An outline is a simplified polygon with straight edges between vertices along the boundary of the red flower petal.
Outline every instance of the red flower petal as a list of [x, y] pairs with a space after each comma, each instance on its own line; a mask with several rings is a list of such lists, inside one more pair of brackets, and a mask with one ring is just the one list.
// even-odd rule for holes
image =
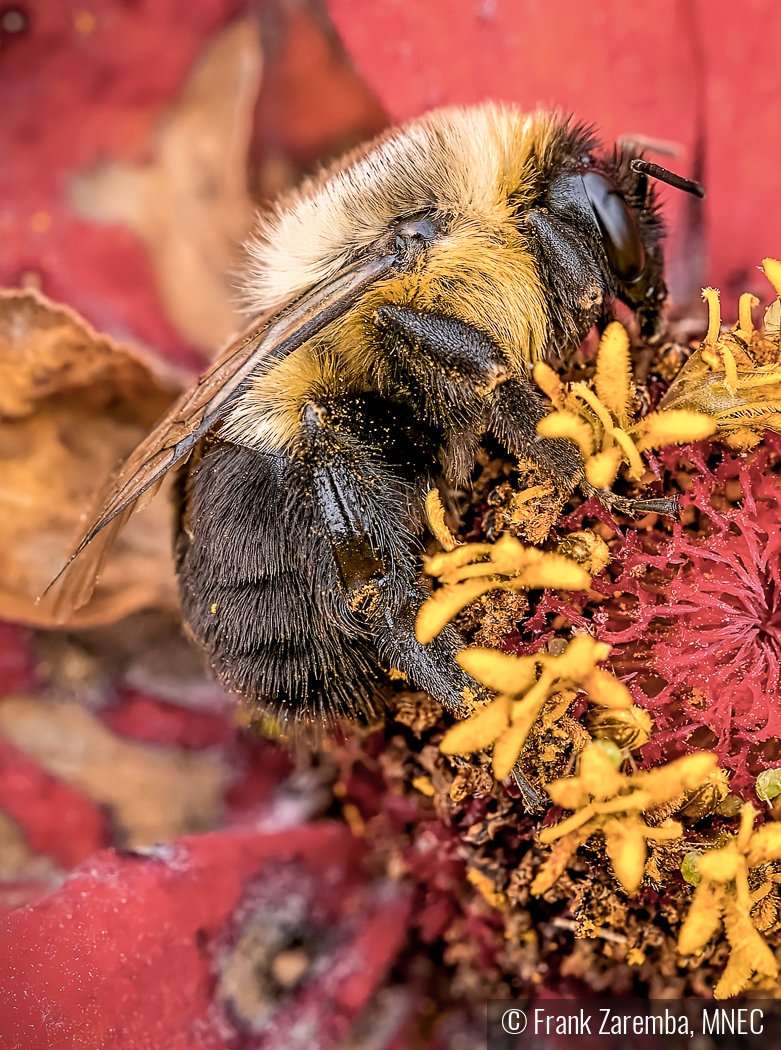
[[616, 0], [570, 1], [554, 5], [525, 0], [427, 0], [424, 4], [391, 0], [328, 0], [329, 10], [349, 53], [394, 119], [406, 119], [434, 106], [473, 103], [488, 98], [513, 102], [527, 109], [554, 105], [598, 126], [607, 144], [626, 134], [679, 143], [683, 153], [666, 163], [690, 175], [698, 142], [704, 149], [710, 265], [706, 274], [683, 237], [685, 197], [665, 190], [666, 208], [677, 260], [670, 276], [679, 301], [697, 294], [701, 283], [721, 287], [729, 311], [741, 291], [752, 290], [768, 298], [769, 290], [756, 269], [759, 259], [781, 252], [781, 210], [777, 206], [780, 148], [773, 134], [781, 85], [781, 8], [771, 0], [762, 0], [749, 6], [716, 0], [706, 5], [666, 3], [649, 8]]

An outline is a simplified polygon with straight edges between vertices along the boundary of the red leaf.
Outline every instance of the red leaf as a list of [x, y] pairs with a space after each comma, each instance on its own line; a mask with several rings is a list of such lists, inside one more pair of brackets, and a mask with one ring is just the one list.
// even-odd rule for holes
[[277, 1050], [287, 1047], [296, 1025], [305, 1024], [318, 1036], [317, 1047], [331, 1047], [344, 1037], [356, 1013], [384, 977], [405, 936], [408, 903], [402, 894], [366, 888], [360, 869], [361, 846], [344, 826], [320, 823], [269, 837], [254, 832], [224, 831], [181, 840], [161, 848], [156, 856], [123, 856], [109, 850], [93, 858], [50, 897], [12, 914], [3, 922], [0, 943], [0, 1034], [4, 1044], [54, 1047], [80, 1044], [108, 1049], [136, 1046], [160, 1049], [222, 1047], [235, 1029], [215, 997], [215, 968], [224, 935], [245, 894], [262, 871], [268, 872], [264, 887], [274, 886], [273, 872], [306, 870], [316, 893], [309, 914], [337, 940], [329, 966], [315, 969], [312, 977], [282, 1000], [271, 1022], [253, 1036], [251, 1046]]
[[131, 234], [120, 228], [89, 223], [76, 217], [67, 197], [70, 176], [106, 159], [140, 160], [155, 120], [183, 82], [206, 40], [242, 6], [239, 0], [157, 0], [130, 4], [117, 0], [94, 0], [81, 12], [74, 5], [32, 0], [22, 6], [28, 23], [19, 35], [3, 33], [0, 42], [0, 105], [4, 114], [2, 136], [3, 163], [0, 178], [2, 247], [0, 284], [14, 286], [28, 273], [55, 299], [72, 305], [101, 330], [130, 335], [195, 368], [200, 360], [176, 333], [161, 309], [145, 248]]
[[327, 0], [331, 16], [351, 56], [394, 119], [407, 119], [437, 105], [474, 103], [490, 97], [526, 108], [556, 106], [598, 126], [607, 144], [624, 135], [640, 135], [681, 144], [682, 154], [667, 163], [690, 175], [698, 136], [703, 138], [710, 267], [701, 273], [681, 234], [686, 197], [665, 190], [666, 212], [681, 265], [670, 273], [679, 301], [699, 292], [699, 283], [720, 286], [731, 309], [739, 293], [751, 289], [768, 299], [769, 289], [755, 269], [763, 257], [781, 252], [781, 209], [777, 207], [779, 147], [773, 132], [781, 83], [781, 8], [772, 0], [738, 6], [725, 0], [675, 2], [667, 0], [650, 8], [617, 0], [560, 0], [555, 4], [524, 0], [429, 0], [425, 3], [400, 3], [395, 0]]
[[0, 621], [0, 695], [15, 692], [25, 692], [32, 688], [34, 680], [33, 664], [30, 649], [31, 632], [24, 627]]
[[110, 842], [109, 827], [101, 809], [79, 792], [51, 776], [0, 736], [0, 805], [24, 830], [29, 846], [34, 852], [43, 853], [53, 858], [68, 871]]
[[220, 744], [228, 744], [236, 732], [226, 719], [217, 715], [195, 711], [143, 695], [134, 691], [127, 691], [118, 705], [105, 711], [102, 719], [114, 732], [145, 741], [164, 744], [175, 744], [188, 749], [198, 749]]

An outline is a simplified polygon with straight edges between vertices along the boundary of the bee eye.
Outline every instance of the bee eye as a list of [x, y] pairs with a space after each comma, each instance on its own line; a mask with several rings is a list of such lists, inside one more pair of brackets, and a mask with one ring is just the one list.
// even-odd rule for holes
[[398, 251], [408, 248], [411, 242], [429, 243], [434, 239], [437, 233], [437, 228], [434, 222], [429, 218], [419, 218], [404, 221], [398, 224], [395, 229], [395, 244]]
[[621, 281], [630, 282], [636, 279], [643, 271], [645, 264], [645, 251], [634, 214], [609, 180], [597, 172], [584, 172], [582, 178], [586, 193], [595, 215], [602, 235], [607, 256], [613, 271]]

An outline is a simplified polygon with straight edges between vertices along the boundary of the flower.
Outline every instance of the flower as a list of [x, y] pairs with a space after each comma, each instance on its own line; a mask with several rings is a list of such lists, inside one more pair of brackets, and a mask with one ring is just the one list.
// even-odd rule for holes
[[[543, 653], [520, 657], [488, 649], [472, 648], [461, 651], [457, 658], [460, 666], [485, 687], [501, 695], [479, 707], [471, 717], [448, 730], [440, 746], [446, 755], [467, 755], [493, 748], [492, 765], [495, 778], [500, 781], [511, 775], [530, 732], [551, 697], [574, 685], [585, 689], [594, 705], [634, 713], [632, 738], [640, 739], [651, 727], [633, 707], [630, 692], [612, 675], [596, 665], [610, 655], [610, 646], [597, 642], [586, 634], [573, 638], [563, 655]], [[426, 573], [438, 577], [443, 585], [423, 604], [416, 621], [416, 638], [423, 644], [430, 642], [461, 609], [490, 591], [499, 589], [562, 588], [582, 591], [589, 587], [592, 575], [577, 561], [563, 555], [523, 546], [512, 536], [504, 533], [495, 544], [451, 544], [452, 534], [445, 527], [438, 494], [433, 489], [429, 501], [429, 519], [438, 538], [452, 549], [427, 560]], [[610, 553], [587, 541], [591, 533], [578, 533], [573, 548], [579, 558], [602, 567]]]
[[530, 656], [518, 657], [488, 649], [465, 649], [457, 657], [460, 666], [487, 687], [501, 694], [469, 718], [448, 729], [439, 748], [446, 755], [469, 754], [493, 747], [493, 773], [498, 781], [510, 775], [532, 727], [549, 697], [573, 685], [584, 688], [593, 702], [605, 708], [632, 710], [632, 698], [627, 688], [612, 675], [596, 665], [610, 654], [610, 647], [582, 634], [572, 640], [563, 654], [558, 656], [540, 653]]
[[774, 703], [781, 677], [781, 539], [777, 525], [781, 511], [781, 489], [760, 482], [763, 498], [754, 499], [749, 480], [751, 471], [740, 470], [747, 483], [744, 507], [729, 515], [719, 515], [710, 508], [710, 516], [718, 526], [706, 542], [688, 540], [683, 533], [676, 544], [676, 555], [683, 563], [668, 588], [666, 613], [675, 619], [678, 630], [666, 634], [656, 647], [656, 664], [662, 671], [703, 688], [710, 701], [708, 725], [722, 738], [733, 721], [743, 729], [767, 729], [766, 736], [781, 729], [781, 719]]
[[429, 559], [424, 566], [429, 575], [438, 577], [443, 585], [421, 606], [416, 621], [416, 638], [422, 645], [432, 641], [452, 618], [470, 603], [490, 591], [499, 589], [514, 590], [554, 587], [569, 590], [586, 590], [591, 582], [591, 575], [574, 561], [562, 555], [524, 546], [510, 534], [503, 534], [495, 544], [468, 543]]
[[[776, 701], [781, 687], [781, 538], [777, 525], [781, 515], [781, 489], [770, 467], [781, 451], [781, 439], [767, 433], [764, 446], [754, 452], [751, 462], [727, 457], [712, 472], [695, 448], [683, 452], [701, 469], [682, 501], [685, 519], [674, 524], [668, 542], [661, 541], [658, 555], [647, 554], [638, 541], [627, 542], [615, 560], [622, 574], [606, 585], [595, 579], [593, 586], [601, 590], [622, 588], [638, 600], [629, 612], [630, 624], [620, 631], [615, 617], [606, 611], [598, 636], [615, 644], [639, 644], [645, 648], [647, 664], [666, 681], [665, 687], [645, 704], [655, 718], [658, 732], [644, 757], [654, 760], [670, 745], [683, 745], [698, 727], [708, 730], [721, 764], [733, 773], [732, 791], [753, 791], [755, 771], [749, 769], [749, 747], [781, 735], [781, 705]], [[667, 467], [677, 471], [680, 461], [677, 454], [661, 458]], [[739, 494], [743, 505], [729, 505], [723, 491]]]
[[[707, 287], [703, 292], [709, 311], [709, 325], [705, 340], [680, 371], [661, 403], [666, 411], [686, 410], [703, 412], [715, 421], [721, 440], [734, 449], [746, 451], [758, 446], [765, 428], [781, 431], [781, 345], [778, 323], [781, 304], [778, 298], [766, 312], [763, 329], [754, 329], [751, 309], [758, 304], [757, 298], [746, 292], [739, 300], [739, 323], [729, 332], [721, 332], [719, 292]], [[777, 294], [781, 296], [781, 262], [765, 258], [762, 267]]]

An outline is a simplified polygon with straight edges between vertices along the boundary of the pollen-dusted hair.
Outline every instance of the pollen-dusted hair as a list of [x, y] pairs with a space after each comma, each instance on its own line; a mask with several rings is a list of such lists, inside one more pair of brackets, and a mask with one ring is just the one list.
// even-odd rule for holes
[[249, 313], [257, 314], [297, 298], [317, 283], [337, 276], [357, 255], [388, 237], [399, 222], [424, 215], [432, 218], [444, 236], [428, 246], [425, 265], [417, 272], [377, 283], [348, 314], [269, 371], [260, 372], [229, 411], [222, 433], [238, 442], [269, 453], [291, 447], [303, 408], [315, 389], [365, 390], [369, 376], [374, 389], [390, 392], [394, 384], [372, 317], [386, 303], [449, 315], [489, 337], [504, 354], [512, 375], [527, 375], [530, 363], [543, 356], [551, 341], [550, 298], [523, 215], [544, 198], [553, 172], [594, 146], [589, 133], [553, 112], [524, 113], [490, 102], [477, 107], [440, 109], [387, 133], [308, 180], [263, 215], [249, 246], [243, 296]]

